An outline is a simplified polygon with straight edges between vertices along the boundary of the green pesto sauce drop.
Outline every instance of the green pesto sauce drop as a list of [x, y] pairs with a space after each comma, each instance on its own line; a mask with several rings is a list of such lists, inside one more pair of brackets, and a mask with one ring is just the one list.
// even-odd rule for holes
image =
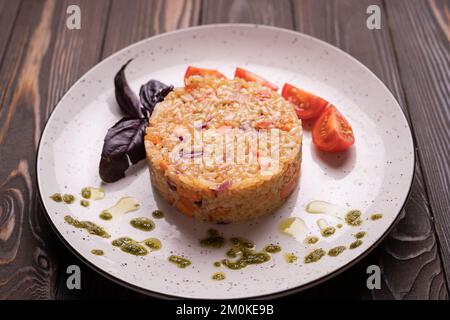
[[318, 237], [311, 236], [306, 238], [305, 238], [304, 242], [307, 244], [311, 244], [311, 245], [316, 243], [320, 240], [319, 239]]
[[335, 228], [330, 226], [331, 227], [328, 227], [322, 230], [321, 233], [323, 237], [328, 237], [334, 234], [336, 230]]
[[91, 253], [95, 255], [102, 256], [104, 255], [104, 251], [100, 249], [95, 249], [91, 250]]
[[240, 247], [239, 258], [233, 261], [228, 259], [223, 259], [222, 264], [228, 268], [234, 270], [242, 269], [249, 265], [256, 264], [260, 264], [269, 261], [271, 257], [268, 253], [264, 252], [256, 252], [255, 250], [244, 247]]
[[269, 253], [277, 253], [281, 251], [282, 249], [279, 245], [269, 244], [271, 245], [267, 245], [264, 249], [264, 251], [268, 252]]
[[65, 203], [70, 204], [72, 204], [75, 200], [75, 196], [74, 196], [70, 194], [64, 194], [62, 197], [62, 199]]
[[220, 267], [221, 266], [221, 262], [220, 261], [216, 261], [216, 263], [215, 261], [213, 265], [216, 267]]
[[161, 249], [162, 245], [160, 240], [156, 238], [150, 238], [143, 241], [143, 243], [153, 251], [157, 251], [157, 250]]
[[84, 187], [86, 188], [82, 188], [81, 193], [82, 197], [86, 199], [96, 200], [100, 200], [104, 198], [105, 197], [105, 193], [103, 188], [98, 188], [88, 187]]
[[370, 217], [370, 219], [374, 221], [377, 220], [381, 219], [383, 216], [382, 214], [372, 214]]
[[121, 250], [124, 252], [134, 255], [139, 256], [143, 256], [148, 254], [148, 252], [146, 248], [141, 245], [137, 243], [127, 243], [122, 246], [121, 245]]
[[356, 239], [361, 239], [365, 237], [366, 236], [366, 232], [362, 231], [360, 232], [359, 232], [354, 235]]
[[362, 224], [361, 215], [361, 211], [359, 210], [350, 210], [345, 216], [345, 220], [348, 225], [353, 226], [358, 226]]
[[105, 238], [109, 238], [110, 236], [103, 228], [90, 221], [80, 221], [68, 215], [64, 217], [64, 220], [69, 224], [77, 228], [85, 229], [88, 233], [99, 236]]
[[358, 239], [358, 240], [355, 241], [351, 243], [349, 247], [351, 248], [349, 249], [354, 249], [358, 247], [363, 243], [362, 241]]
[[254, 246], [254, 245], [250, 240], [240, 237], [232, 237], [231, 239], [230, 237], [230, 242], [235, 246], [249, 248], [253, 248]]
[[62, 202], [63, 198], [62, 200], [62, 197], [60, 193], [55, 193], [49, 197], [51, 199], [56, 202]]
[[155, 225], [153, 221], [147, 218], [143, 217], [139, 217], [131, 220], [130, 223], [134, 228], [144, 231], [150, 231], [154, 229], [155, 227]]
[[185, 268], [191, 265], [191, 261], [185, 258], [178, 256], [172, 255], [168, 258], [169, 262], [176, 264], [179, 268]]
[[152, 212], [152, 214], [153, 218], [158, 219], [160, 219], [164, 217], [164, 213], [160, 210], [156, 210]]
[[311, 263], [319, 261], [326, 253], [323, 249], [317, 249], [307, 255], [304, 259], [304, 262], [307, 263]]
[[207, 232], [207, 238], [206, 238], [199, 240], [200, 245], [204, 247], [215, 248], [215, 249], [223, 247], [225, 243], [225, 239], [217, 230], [213, 229], [209, 229]]
[[230, 258], [236, 258], [241, 252], [240, 248], [236, 247], [234, 247], [230, 248], [226, 253], [226, 256]]
[[244, 268], [249, 265], [256, 264], [260, 264], [269, 261], [272, 257], [266, 252], [258, 252], [253, 249], [254, 245], [251, 241], [241, 237], [234, 237], [229, 239], [233, 246], [226, 253], [227, 258], [237, 258], [236, 260], [224, 259], [220, 262], [225, 266], [230, 269], [236, 270]]
[[98, 216], [102, 219], [105, 220], [111, 220], [113, 217], [111, 213], [109, 211], [105, 210]]
[[234, 270], [238, 270], [244, 268], [249, 265], [254, 264], [259, 264], [264, 263], [270, 260], [270, 255], [264, 252], [254, 252], [256, 253], [248, 254], [242, 257], [235, 261], [233, 261], [226, 259], [222, 260], [222, 264], [228, 268]]
[[80, 200], [80, 205], [84, 207], [88, 207], [90, 203], [88, 202], [90, 201], [84, 200]]
[[148, 250], [142, 245], [138, 242], [128, 237], [122, 237], [112, 241], [112, 245], [118, 247], [124, 252], [134, 255], [139, 256], [143, 256], [148, 254]]
[[346, 247], [344, 246], [338, 246], [334, 248], [333, 248], [328, 251], [328, 255], [334, 257], [338, 256], [339, 255], [345, 250], [346, 250]]
[[89, 187], [86, 187], [82, 189], [81, 192], [82, 197], [86, 199], [90, 199], [92, 195], [91, 190]]
[[120, 247], [126, 243], [129, 243], [134, 241], [134, 240], [128, 237], [120, 237], [120, 238], [113, 240], [112, 243], [113, 246]]
[[225, 279], [225, 274], [222, 272], [216, 272], [218, 273], [214, 273], [212, 277], [213, 280], [220, 281]]
[[285, 253], [284, 256], [285, 261], [288, 263], [293, 263], [298, 260], [298, 258], [295, 254], [291, 253]]
[[244, 259], [240, 259], [234, 262], [227, 259], [223, 259], [222, 262], [223, 265], [230, 269], [234, 270], [238, 270], [246, 267], [247, 265], [247, 264]]

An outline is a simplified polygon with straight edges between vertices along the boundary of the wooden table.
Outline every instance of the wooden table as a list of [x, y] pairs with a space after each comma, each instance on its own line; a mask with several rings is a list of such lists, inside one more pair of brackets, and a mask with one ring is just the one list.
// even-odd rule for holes
[[[448, 299], [450, 275], [450, 64], [449, 48], [450, 28], [450, 0], [158, 0], [0, 0], [0, 286], [0, 299], [148, 298], [114, 283], [91, 270], [67, 250], [51, 229], [39, 204], [35, 182], [35, 154], [41, 131], [48, 116], [61, 97], [79, 77], [101, 60], [120, 49], [139, 40], [164, 32], [193, 25], [232, 22], [266, 24], [300, 31], [324, 40], [351, 54], [371, 69], [392, 91], [409, 117], [417, 147], [418, 160], [411, 194], [397, 226], [377, 249], [349, 270], [329, 281], [291, 297], [298, 298], [428, 299]], [[76, 263], [82, 267], [82, 290], [67, 290], [66, 285], [66, 267]], [[372, 264], [380, 265], [382, 272], [382, 289], [369, 291], [366, 286], [366, 267]], [[66, 27], [67, 7], [75, 3], [81, 7], [81, 30], [70, 30]], [[374, 4], [381, 9], [381, 30], [366, 29], [367, 7]]]

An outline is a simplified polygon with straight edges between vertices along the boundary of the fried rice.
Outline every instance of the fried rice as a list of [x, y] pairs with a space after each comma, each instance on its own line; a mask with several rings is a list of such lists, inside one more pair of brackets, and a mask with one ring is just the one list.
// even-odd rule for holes
[[296, 187], [300, 175], [302, 134], [302, 126], [291, 104], [282, 98], [278, 93], [255, 82], [250, 82], [240, 79], [221, 79], [213, 77], [191, 76], [186, 82], [186, 87], [177, 88], [166, 96], [155, 108], [146, 131], [145, 145], [152, 184], [167, 201], [183, 213], [200, 221], [215, 223], [231, 223], [249, 220], [270, 213], [283, 204]]

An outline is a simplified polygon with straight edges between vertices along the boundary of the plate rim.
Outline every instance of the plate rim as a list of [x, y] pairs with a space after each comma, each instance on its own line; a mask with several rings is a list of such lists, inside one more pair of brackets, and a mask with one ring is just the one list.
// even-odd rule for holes
[[45, 122], [39, 138], [36, 150], [35, 162], [34, 166], [35, 172], [35, 179], [39, 202], [45, 216], [51, 227], [61, 241], [76, 257], [90, 268], [107, 279], [136, 292], [157, 298], [174, 299], [183, 299], [196, 300], [200, 298], [192, 298], [181, 295], [175, 295], [163, 293], [140, 287], [119, 278], [111, 274], [92, 263], [88, 260], [80, 253], [67, 241], [51, 219], [44, 202], [39, 183], [39, 156], [41, 149], [41, 143], [54, 113], [71, 90], [99, 66], [115, 56], [119, 55], [133, 47], [150, 40], [169, 35], [184, 32], [188, 30], [222, 28], [232, 27], [245, 28], [258, 28], [272, 30], [280, 32], [285, 32], [306, 38], [338, 51], [345, 55], [371, 74], [387, 91], [396, 104], [407, 124], [410, 135], [413, 150], [412, 154], [413, 160], [412, 174], [409, 184], [409, 188], [403, 203], [395, 217], [384, 233], [369, 247], [359, 255], [339, 268], [317, 279], [302, 285], [272, 293], [239, 298], [214, 299], [216, 298], [201, 298], [205, 300], [266, 299], [280, 298], [309, 289], [339, 275], [359, 262], [372, 252], [388, 235], [401, 218], [401, 213], [404, 209], [410, 197], [414, 180], [416, 173], [417, 157], [416, 152], [416, 144], [411, 126], [410, 120], [391, 91], [379, 77], [371, 70], [361, 62], [350, 54], [339, 48], [327, 42], [310, 35], [294, 30], [273, 26], [260, 24], [238, 23], [219, 23], [187, 27], [155, 35], [130, 44], [106, 57], [94, 65], [71, 85], [54, 106]]

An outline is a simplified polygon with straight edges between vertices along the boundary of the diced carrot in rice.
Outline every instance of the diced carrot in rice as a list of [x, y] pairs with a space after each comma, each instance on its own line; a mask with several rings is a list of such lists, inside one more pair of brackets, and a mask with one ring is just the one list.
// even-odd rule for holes
[[194, 214], [197, 209], [197, 208], [193, 202], [188, 199], [182, 197], [181, 196], [176, 204], [176, 207], [183, 213], [189, 217], [193, 217]]

